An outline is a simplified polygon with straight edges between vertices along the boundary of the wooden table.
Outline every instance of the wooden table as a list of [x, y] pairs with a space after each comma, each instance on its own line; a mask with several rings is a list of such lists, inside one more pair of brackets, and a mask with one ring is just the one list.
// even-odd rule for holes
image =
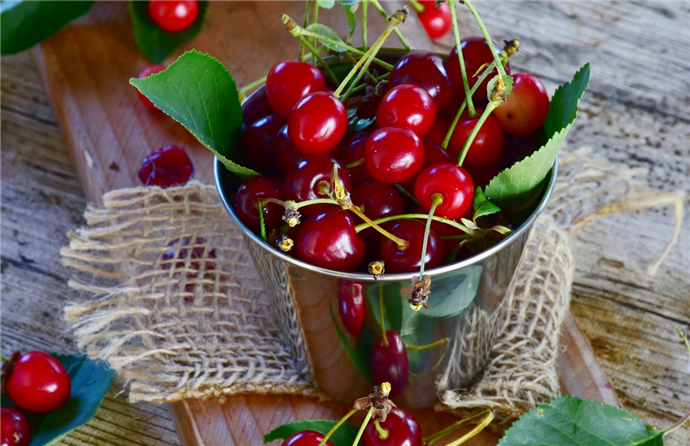
[[[567, 142], [567, 147], [592, 146], [597, 154], [632, 167], [649, 168], [648, 183], [652, 189], [690, 191], [689, 63], [688, 58], [690, 2], [510, 2], [494, 3], [477, 1], [477, 7], [495, 38], [511, 37], [520, 29], [521, 50], [513, 65], [515, 72], [524, 70], [538, 74], [550, 89], [569, 78], [575, 68], [588, 61], [592, 63], [592, 81], [581, 107], [581, 115]], [[572, 307], [626, 408], [663, 429], [683, 414], [690, 401], [690, 359], [672, 327], [690, 325], [690, 220], [686, 216], [680, 240], [654, 277], [645, 274], [645, 269], [662, 252], [674, 225], [672, 211], [656, 209], [640, 214], [607, 217], [588, 226], [574, 241], [577, 260]], [[65, 284], [71, 273], [60, 264], [59, 249], [68, 242], [65, 233], [81, 224], [86, 198], [30, 53], [2, 58], [2, 355], [7, 356], [13, 349], [74, 350], [73, 341], [62, 319], [62, 306], [79, 296]], [[94, 420], [65, 439], [60, 444], [155, 445], [180, 444], [166, 407], [143, 404], [130, 405], [115, 385]], [[690, 427], [670, 435], [666, 444], [690, 445]], [[261, 72], [245, 65], [237, 75], [240, 85], [259, 76]]]

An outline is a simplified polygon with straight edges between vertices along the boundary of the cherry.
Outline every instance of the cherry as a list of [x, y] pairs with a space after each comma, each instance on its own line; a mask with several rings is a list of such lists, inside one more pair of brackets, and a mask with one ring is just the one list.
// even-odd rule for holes
[[279, 132], [285, 123], [285, 119], [278, 115], [269, 115], [261, 118], [254, 122], [244, 130], [241, 136], [240, 145], [246, 167], [250, 168], [265, 175], [276, 175], [280, 173], [280, 168], [277, 155], [275, 151], [275, 140]]
[[304, 97], [296, 104], [290, 114], [288, 122], [288, 132], [290, 139], [300, 151], [306, 154], [315, 154], [328, 152], [339, 144], [345, 133], [348, 123], [347, 110], [340, 100], [328, 92], [315, 92]]
[[389, 215], [395, 215], [403, 213], [403, 198], [396, 188], [390, 184], [373, 181], [367, 181], [360, 184], [353, 189], [351, 193], [351, 197], [355, 205], [363, 207], [363, 211], [366, 216], [373, 220]]
[[397, 61], [391, 73], [389, 80], [390, 86], [395, 86], [405, 84], [413, 84], [425, 89], [435, 102], [437, 114], [442, 115], [453, 105], [454, 93], [454, 86], [452, 85], [443, 60], [437, 55], [428, 51], [418, 50], [410, 52]]
[[[305, 431], [300, 431], [293, 434], [284, 441], [281, 446], [318, 446], [323, 439], [324, 435], [318, 432], [310, 430], [303, 430]], [[324, 444], [324, 446], [333, 446], [329, 439]]]
[[377, 124], [381, 127], [389, 127], [406, 128], [412, 130], [415, 134], [421, 138], [431, 129], [436, 117], [436, 108], [432, 98], [423, 88], [410, 84], [404, 84], [394, 87], [385, 94], [380, 103], [377, 112]]
[[153, 22], [160, 28], [168, 32], [177, 32], [182, 31], [190, 27], [195, 21], [199, 12], [198, 0], [150, 0], [148, 5], [149, 15]]
[[338, 300], [340, 316], [342, 321], [348, 332], [354, 336], [358, 336], [363, 326], [365, 313], [363, 284], [360, 282], [345, 280], [338, 281]]
[[[140, 79], [147, 77], [151, 75], [165, 70], [166, 66], [158, 64], [151, 64], [146, 66], [138, 73], [137, 78]], [[147, 97], [137, 90], [138, 95], [141, 101], [149, 108], [155, 110], [159, 110]]]
[[296, 253], [298, 258], [313, 265], [342, 272], [354, 271], [364, 258], [365, 252], [365, 244], [355, 231], [353, 220], [348, 212], [338, 208], [334, 208], [325, 212], [313, 215], [301, 224], [295, 243]]
[[549, 110], [549, 98], [545, 86], [536, 76], [526, 73], [518, 73], [513, 75], [514, 83], [512, 91], [502, 103], [494, 110], [494, 114], [506, 132], [518, 136], [525, 136], [537, 130], [545, 121]]
[[69, 398], [71, 389], [71, 379], [63, 366], [55, 357], [40, 351], [30, 351], [19, 356], [6, 382], [6, 390], [9, 396], [16, 405], [25, 410], [37, 413], [46, 413], [57, 409], [63, 406]]
[[301, 99], [311, 93], [324, 90], [326, 85], [324, 76], [317, 68], [307, 63], [292, 61], [284, 61], [276, 64], [271, 68], [267, 76], [265, 87], [267, 98], [271, 106], [275, 112], [284, 117], [288, 117], [295, 104]]
[[[351, 190], [352, 184], [348, 170], [336, 159], [325, 155], [312, 155], [303, 157], [286, 175], [285, 184], [285, 199], [298, 202], [322, 198], [329, 198], [330, 186], [334, 164], [337, 165], [339, 182], [347, 190]], [[302, 207], [299, 212], [304, 215], [312, 215], [333, 207], [335, 205], [323, 204], [315, 204]]]
[[375, 425], [372, 423], [368, 424], [362, 438], [362, 442], [364, 446], [422, 446], [422, 433], [419, 425], [409, 412], [402, 408], [396, 406], [388, 415], [385, 421], [379, 423], [380, 427], [384, 430], [388, 432], [388, 437], [384, 439], [380, 437]]
[[435, 208], [435, 215], [450, 219], [462, 217], [472, 204], [474, 196], [474, 185], [472, 179], [465, 169], [455, 164], [446, 163], [433, 165], [420, 172], [415, 183], [414, 195], [428, 211], [431, 207], [434, 194], [440, 194], [444, 200]]
[[408, 358], [404, 343], [399, 333], [394, 330], [389, 330], [385, 332], [385, 342], [383, 338], [377, 342], [373, 349], [371, 359], [371, 369], [373, 380], [377, 383], [388, 382], [392, 385], [391, 395], [399, 394], [406, 388], [409, 375], [409, 365]]
[[3, 406], [0, 410], [0, 444], [3, 446], [28, 446], [30, 441], [31, 435], [30, 425], [22, 413], [11, 407]]
[[[234, 200], [234, 207], [238, 217], [250, 230], [257, 234], [261, 231], [258, 199], [273, 198], [280, 200], [284, 199], [283, 187], [279, 180], [265, 177], [256, 177], [244, 181], [239, 188]], [[273, 203], [263, 204], [264, 220], [266, 231], [269, 232], [281, 224], [281, 218], [284, 212], [284, 208], [281, 205]]]
[[[486, 119], [471, 144], [464, 160], [463, 165], [470, 166], [485, 166], [496, 162], [501, 156], [504, 143], [504, 135], [499, 121], [492, 113]], [[478, 116], [474, 118], [468, 118], [466, 112], [463, 113], [452, 135], [448, 145], [449, 153], [457, 160], [463, 148], [465, 143], [472, 132], [483, 110], [477, 109]]]
[[[424, 150], [424, 162], [421, 170], [422, 170], [432, 165], [446, 163], [455, 163], [456, 161], [449, 153], [449, 151], [444, 149], [439, 145], [428, 140], [423, 140]], [[405, 190], [413, 193], [416, 177], [401, 184]]]
[[159, 186], [164, 188], [173, 186], [186, 184], [193, 175], [194, 169], [191, 161], [183, 148], [172, 146], [166, 146], [153, 151], [144, 158], [142, 165], [138, 173], [139, 178], [146, 186]]
[[[338, 159], [339, 157], [343, 165], [349, 165], [364, 158], [367, 138], [369, 137], [370, 133], [357, 133], [345, 138], [340, 145]], [[354, 183], [368, 181], [373, 179], [367, 170], [365, 163], [363, 163], [348, 169]]]
[[[474, 77], [478, 70], [485, 64], [490, 64], [494, 60], [486, 40], [483, 36], [470, 36], [461, 40], [461, 47], [470, 89], [475, 85], [477, 77]], [[462, 97], [464, 100], [464, 90], [458, 57], [457, 46], [451, 50], [447, 60], [448, 74], [457, 92], [463, 92]], [[477, 105], [482, 105], [488, 103], [488, 95], [487, 90], [489, 81], [499, 73], [494, 69], [481, 84], [475, 92], [472, 97]], [[506, 63], [505, 72], [510, 75], [510, 63]], [[479, 72], [477, 76], [482, 75]]]
[[292, 169], [296, 163], [302, 159], [303, 155], [291, 141], [288, 134], [288, 128], [287, 124], [282, 127], [274, 139], [273, 151], [283, 172], [287, 172]]
[[449, 32], [452, 27], [452, 19], [449, 7], [447, 3], [443, 3], [438, 10], [435, 7], [436, 0], [418, 0], [425, 7], [424, 11], [418, 14], [419, 19], [430, 39], [434, 40], [443, 36]]
[[[392, 273], [397, 273], [419, 271], [422, 264], [422, 248], [424, 239], [425, 225], [416, 220], [399, 220], [385, 228], [391, 233], [396, 236], [406, 240], [410, 243], [409, 247], [404, 250], [400, 250], [395, 242], [387, 238], [381, 238], [380, 251], [381, 258], [385, 263], [386, 271]], [[429, 234], [427, 249], [424, 261], [426, 270], [432, 268], [439, 266], [443, 263], [443, 254], [440, 243], [440, 239], [432, 230]], [[381, 382], [386, 380], [378, 380], [375, 382]]]
[[[174, 264], [177, 269], [185, 268], [186, 259], [199, 259], [204, 257], [205, 249], [202, 245], [207, 241], [202, 237], [195, 237], [193, 240], [189, 237], [183, 237], [185, 238], [172, 240], [168, 245], [171, 249], [166, 250], [161, 257], [161, 266], [165, 269], [169, 269]], [[215, 249], [209, 247], [206, 258], [216, 258]], [[199, 271], [201, 263], [193, 261], [189, 263], [189, 267]], [[193, 246], [190, 251], [186, 248], [177, 249], [181, 242], [182, 247]], [[213, 263], [206, 265], [206, 270], [213, 269]], [[196, 274], [192, 274], [188, 277], [196, 277]], [[171, 261], [178, 258], [176, 262]]]
[[408, 129], [385, 127], [375, 131], [367, 138], [365, 152], [365, 161], [368, 173], [376, 180], [386, 183], [398, 183], [408, 180], [418, 173], [424, 163], [424, 149], [420, 138], [412, 131]]

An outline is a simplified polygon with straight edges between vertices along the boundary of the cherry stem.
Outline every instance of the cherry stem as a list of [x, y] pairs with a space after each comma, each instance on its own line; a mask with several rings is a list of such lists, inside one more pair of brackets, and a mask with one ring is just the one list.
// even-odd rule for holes
[[368, 31], [367, 18], [368, 0], [363, 0], [361, 3], [361, 16], [362, 38], [362, 47], [365, 52], [368, 48], [368, 37], [367, 35]]
[[[343, 54], [353, 65], [358, 61], [348, 52], [347, 51], [339, 54]], [[376, 83], [378, 82], [377, 78], [367, 70], [365, 74], [369, 79]], [[338, 82], [336, 79], [335, 83], [337, 84]], [[361, 84], [365, 86], [367, 85], [365, 84]]]
[[458, 59], [462, 77], [463, 85], [466, 97], [466, 102], [468, 109], [468, 113], [470, 118], [476, 117], [477, 113], [473, 103], [472, 96], [470, 92], [470, 87], [465, 65], [464, 60], [464, 56], [461, 49], [461, 42], [456, 12], [455, 0], [449, 0], [448, 3], [452, 21], [452, 27], [458, 55]]
[[[377, 83], [390, 77], [391, 72], [388, 72], [374, 79]], [[368, 84], [361, 84], [352, 89], [352, 94], [356, 93], [366, 88]]]
[[398, 190], [398, 191], [404, 195], [418, 206], [421, 206], [421, 204], [417, 198], [411, 193], [405, 189], [401, 184], [395, 183], [394, 185]]
[[381, 427], [379, 421], [375, 419], [374, 423], [377, 433], [379, 439], [384, 440], [388, 439], [391, 431], [386, 428]]
[[[374, 6], [388, 22], [391, 18], [384, 9], [378, 1], [379, 0], [367, 0], [371, 2]], [[411, 48], [407, 43], [401, 32], [396, 28], [394, 31], [396, 35], [405, 49], [405, 50], [409, 52]]]
[[267, 240], [266, 230], [264, 216], [263, 207], [262, 202], [260, 198], [257, 199], [259, 214], [260, 230], [260, 234], [263, 241], [266, 242]]
[[353, 409], [349, 412], [337, 422], [325, 436], [317, 446], [324, 446], [325, 444], [328, 440], [343, 423], [348, 419], [355, 413], [358, 411], [354, 409]]
[[489, 410], [486, 414], [483, 420], [469, 432], [462, 437], [450, 443], [445, 446], [458, 446], [464, 443], [476, 435], [480, 432], [493, 421], [494, 417], [494, 413]]
[[[435, 442], [441, 439], [454, 432], [461, 427], [470, 424], [474, 424], [480, 419], [486, 416], [490, 416], [489, 423], [493, 418], [493, 413], [489, 410], [485, 410], [468, 418], [461, 420], [442, 430], [428, 437], [423, 439], [422, 443], [426, 446], [431, 446]], [[482, 430], [483, 428], [486, 426], [482, 426]], [[468, 439], [472, 437], [468, 437]]]
[[[373, 223], [379, 224], [402, 219], [427, 219], [429, 214], [411, 213], [384, 217], [374, 220]], [[469, 235], [473, 235], [474, 231], [463, 225], [455, 221], [441, 217], [436, 216], [432, 216], [432, 220], [444, 223], [462, 231]], [[367, 223], [363, 223], [355, 226], [355, 231], [359, 232], [371, 226]]]
[[501, 77], [506, 77], [507, 75], [504, 67], [499, 57], [488, 31], [478, 13], [470, 0], [463, 0], [464, 4], [467, 6], [471, 13], [474, 17], [486, 41], [494, 59], [495, 64], [498, 71]]
[[408, 350], [417, 351], [421, 351], [433, 348], [440, 346], [444, 346], [448, 344], [449, 343], [449, 339], [448, 338], [444, 338], [429, 344], [421, 346], [407, 345], [404, 347]]
[[425, 265], [426, 254], [428, 245], [428, 241], [430, 234], [432, 218], [434, 213], [437, 206], [443, 203], [443, 196], [439, 193], [433, 193], [432, 196], [432, 203], [429, 210], [427, 217], [425, 229], [420, 262], [421, 262], [419, 278], [420, 282], [423, 278]]
[[338, 80], [332, 71], [330, 67], [324, 60], [312, 44], [304, 37], [300, 35], [300, 40], [302, 44], [306, 46], [321, 64], [323, 68], [326, 72], [330, 79], [336, 84], [338, 83]]
[[383, 301], [383, 284], [379, 282], [379, 308], [381, 321], [382, 339], [383, 346], [388, 349], [389, 344], [387, 340], [385, 324], [384, 316], [385, 312]]
[[472, 143], [481, 128], [481, 127], [491, 113], [496, 108], [500, 105], [500, 102], [493, 102], [493, 101], [488, 104], [486, 108], [475, 125], [471, 133], [465, 143], [462, 149], [458, 158], [458, 166], [461, 167]]
[[348, 170], [362, 165], [365, 164], [365, 158], [363, 157], [351, 163], [346, 165], [346, 167]]
[[253, 90], [261, 86], [266, 83], [267, 76], [263, 76], [263, 77], [254, 81], [249, 84], [246, 85], [240, 89], [238, 93], [239, 93], [240, 101], [242, 101], [245, 99], [248, 92]]
[[[307, 0], [305, 8], [305, 13], [304, 17], [303, 26], [306, 28], [308, 25], [311, 12], [311, 5], [312, 7], [313, 0]], [[305, 60], [305, 56], [304, 45], [302, 42], [300, 45], [300, 60], [304, 61]]]
[[369, 421], [371, 418], [376, 407], [372, 406], [368, 411], [366, 416], [364, 420], [352, 445], [353, 446], [357, 446]]
[[[397, 245], [398, 249], [402, 251], [406, 250], [409, 246], [410, 242], [402, 238], [396, 236], [382, 228], [382, 227], [363, 213], [360, 209], [355, 206], [355, 205], [351, 203], [347, 206], [341, 206], [345, 209], [349, 210], [358, 216], [368, 224], [367, 228], [368, 227], [372, 227], [380, 233], [392, 241]], [[358, 226], [355, 228], [356, 232], [360, 232], [356, 230]]]
[[425, 6], [420, 3], [416, 0], [410, 0], [410, 2], [409, 2], [418, 14], [419, 14], [423, 13], [426, 9]]

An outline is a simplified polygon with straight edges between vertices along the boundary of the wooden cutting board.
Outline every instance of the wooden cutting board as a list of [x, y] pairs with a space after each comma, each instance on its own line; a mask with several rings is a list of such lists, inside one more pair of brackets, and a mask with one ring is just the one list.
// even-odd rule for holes
[[[34, 55], [57, 117], [74, 159], [87, 199], [93, 203], [100, 203], [103, 192], [139, 184], [136, 173], [144, 156], [152, 150], [165, 145], [179, 145], [186, 148], [195, 166], [196, 179], [212, 183], [212, 156], [185, 129], [162, 114], [144, 107], [139, 101], [136, 92], [128, 83], [147, 63], [137, 50], [132, 35], [127, 6], [125, 2], [98, 2], [91, 12], [33, 50]], [[299, 19], [303, 13], [303, 2], [212, 2], [205, 27], [198, 38], [170, 58], [169, 63], [183, 51], [192, 47], [215, 56], [229, 68], [240, 86], [264, 75], [275, 61], [291, 57], [298, 46], [279, 23], [283, 12]], [[189, 400], [169, 405], [183, 443], [187, 445], [261, 445], [263, 435], [278, 425], [292, 420], [314, 418], [338, 418], [349, 409], [341, 405], [321, 403], [304, 398], [245, 395], [228, 398], [223, 404], [212, 401]], [[612, 404], [619, 404], [615, 392], [600, 366], [588, 341], [570, 314], [563, 326], [561, 337], [563, 348], [558, 365], [563, 392]], [[454, 417], [428, 410], [415, 412], [426, 432], [433, 432], [451, 423]], [[405, 27], [406, 36], [414, 47], [433, 48], [412, 15]], [[498, 438], [487, 432], [470, 444], [495, 444]], [[370, 33], [373, 37], [384, 22], [379, 22]]]

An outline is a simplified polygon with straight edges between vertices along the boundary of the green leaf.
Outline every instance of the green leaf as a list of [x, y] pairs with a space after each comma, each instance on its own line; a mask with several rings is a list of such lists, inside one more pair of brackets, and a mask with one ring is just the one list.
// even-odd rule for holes
[[[387, 283], [379, 282], [377, 286], [368, 286], [366, 292], [371, 311], [379, 327], [384, 326], [386, 330], [394, 330], [400, 332], [402, 328], [403, 318], [403, 307], [410, 308], [406, 298], [403, 297], [400, 283], [393, 282]], [[383, 321], [381, 315], [381, 299], [383, 299]], [[380, 331], [376, 334], [376, 338], [381, 339]]]
[[[57, 359], [66, 368], [71, 380], [71, 392], [68, 401], [61, 407], [47, 414], [35, 414], [26, 412], [26, 417], [33, 429], [33, 433], [30, 446], [40, 446], [54, 443], [75, 429], [90, 421], [95, 414], [111, 384], [115, 372], [100, 361], [93, 361], [84, 356], [55, 355]], [[2, 398], [2, 405], [17, 406], [3, 393]]]
[[4, 55], [17, 53], [29, 48], [53, 35], [71, 21], [87, 13], [96, 1], [3, 1], [0, 5], [0, 53]]
[[331, 9], [332, 9], [335, 4], [335, 0], [317, 0], [316, 3], [320, 8]]
[[176, 32], [167, 32], [158, 27], [151, 19], [148, 10], [148, 1], [130, 1], [129, 3], [134, 35], [137, 46], [143, 55], [152, 62], [156, 63], [160, 63], [164, 62], [166, 58], [170, 56], [176, 48], [195, 37], [202, 29], [205, 15], [208, 8], [208, 1], [199, 1], [199, 13], [194, 23], [188, 28], [182, 31]]
[[590, 446], [594, 445], [611, 446], [663, 446], [663, 432], [646, 425], [636, 415], [617, 407], [580, 399], [575, 397], [562, 395], [547, 404], [534, 408], [519, 418], [500, 441], [498, 446]]
[[[317, 23], [308, 26], [306, 29], [322, 36], [326, 37], [343, 44], [344, 45], [345, 43], [337, 33], [331, 28], [325, 25]], [[325, 41], [321, 39], [317, 38], [317, 40], [330, 50], [338, 53], [347, 51], [345, 49], [337, 45]]]
[[482, 187], [477, 187], [474, 196], [472, 205], [474, 210], [473, 220], [476, 222], [477, 219], [481, 217], [491, 215], [500, 212], [500, 208], [487, 200], [481, 188]]
[[330, 311], [332, 322], [338, 337], [347, 355], [362, 375], [366, 377], [368, 380], [372, 381], [371, 372], [368, 366], [368, 362], [364, 360], [356, 349], [351, 346], [346, 336], [338, 326], [333, 310], [331, 305]]
[[[513, 77], [508, 75], [503, 77], [503, 81], [505, 85], [504, 96], [507, 97], [512, 91], [513, 86], [514, 82]], [[500, 75], [496, 75], [488, 82], [487, 87], [487, 99], [491, 102], [491, 96], [496, 83]]]
[[[279, 439], [286, 439], [293, 434], [305, 430], [313, 430], [325, 435], [330, 431], [337, 422], [332, 420], [303, 420], [282, 425], [265, 435], [263, 440], [264, 444]], [[353, 444], [359, 429], [358, 427], [348, 423], [343, 423], [335, 432], [329, 440], [334, 446], [350, 446]]]
[[196, 137], [200, 143], [213, 152], [226, 168], [242, 179], [259, 176], [257, 172], [239, 165], [231, 160], [239, 158], [239, 148], [237, 143], [242, 127], [242, 111], [235, 82], [225, 67], [216, 59], [206, 54], [192, 50], [183, 54], [164, 71], [142, 79], [130, 79], [130, 84], [134, 86], [157, 107], [180, 123]]
[[419, 310], [426, 316], [434, 318], [448, 318], [456, 316], [462, 313], [472, 302], [476, 296], [479, 288], [481, 276], [483, 268], [481, 265], [473, 265], [462, 269], [452, 275], [446, 276], [441, 276], [434, 278], [431, 287], [431, 293], [429, 296], [429, 310]]
[[530, 156], [518, 162], [500, 173], [492, 179], [484, 191], [487, 198], [494, 203], [504, 209], [514, 210], [523, 208], [535, 199], [541, 189], [548, 174], [554, 163], [557, 153], [577, 115], [577, 107], [589, 83], [590, 67], [586, 63], [575, 75], [571, 82], [560, 86], [556, 91], [551, 101], [548, 115], [544, 124], [547, 142], [538, 150]]
[[357, 19], [355, 13], [355, 9], [357, 8], [358, 2], [356, 2], [352, 5], [344, 4], [347, 2], [339, 1], [338, 3], [341, 5], [345, 12], [347, 17], [349, 28], [349, 33], [347, 41], [348, 43], [351, 42], [357, 27]]

